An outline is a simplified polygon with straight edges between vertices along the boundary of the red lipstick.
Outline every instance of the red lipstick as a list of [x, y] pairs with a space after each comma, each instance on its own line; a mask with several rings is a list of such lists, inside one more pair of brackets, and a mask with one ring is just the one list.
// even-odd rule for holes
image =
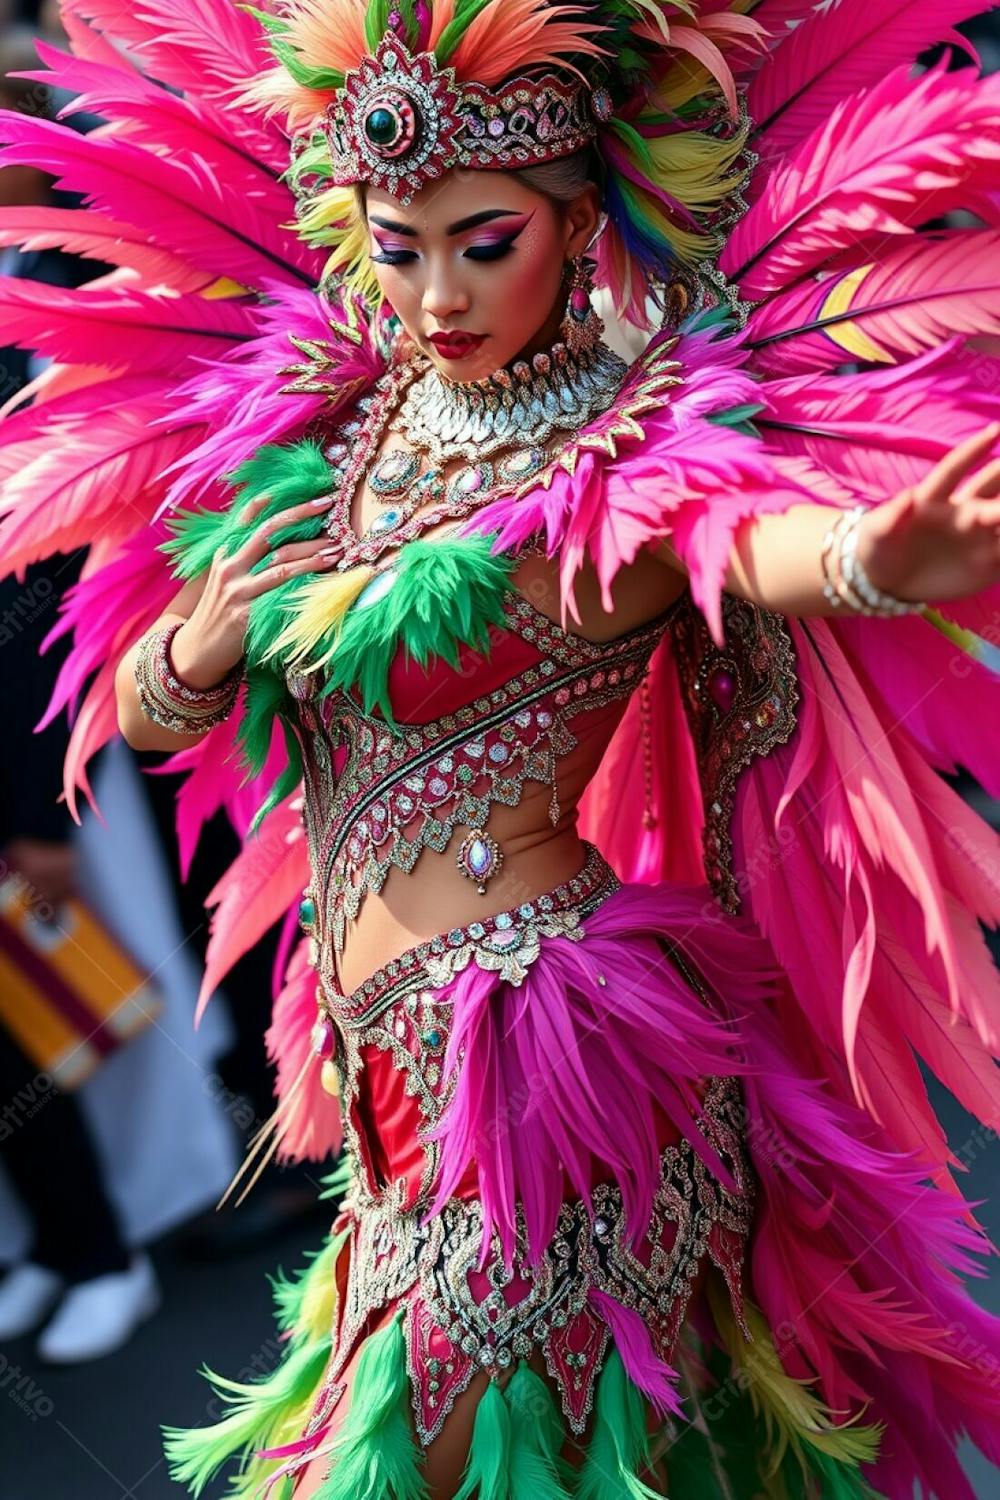
[[458, 330], [446, 332], [439, 332], [429, 335], [429, 340], [441, 356], [447, 359], [462, 359], [467, 357], [478, 348], [486, 336]]

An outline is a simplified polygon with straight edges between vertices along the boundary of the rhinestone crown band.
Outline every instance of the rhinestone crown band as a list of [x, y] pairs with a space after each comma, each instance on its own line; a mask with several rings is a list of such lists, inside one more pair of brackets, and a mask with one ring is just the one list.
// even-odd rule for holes
[[333, 183], [340, 186], [363, 182], [388, 191], [406, 205], [414, 193], [455, 166], [508, 170], [549, 161], [578, 150], [592, 140], [606, 111], [605, 92], [550, 74], [537, 78], [515, 78], [495, 92], [478, 83], [456, 83], [454, 67], [440, 67], [431, 52], [414, 55], [389, 31], [375, 52], [349, 73], [326, 113], [324, 128], [329, 140]]

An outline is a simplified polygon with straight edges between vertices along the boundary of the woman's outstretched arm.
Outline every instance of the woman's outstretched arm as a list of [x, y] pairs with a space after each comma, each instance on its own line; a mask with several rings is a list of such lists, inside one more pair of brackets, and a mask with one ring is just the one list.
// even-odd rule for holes
[[[914, 486], [870, 510], [858, 526], [856, 555], [874, 587], [903, 601], [942, 601], [974, 595], [1000, 581], [1000, 458], [971, 473], [1000, 436], [1000, 424], [994, 423], [959, 445]], [[850, 613], [849, 605], [834, 605], [825, 595], [821, 556], [824, 538], [840, 512], [832, 506], [804, 504], [744, 522], [736, 533], [724, 585], [725, 591], [786, 615], [808, 617]], [[662, 542], [652, 550], [675, 570], [688, 571], [670, 542]]]

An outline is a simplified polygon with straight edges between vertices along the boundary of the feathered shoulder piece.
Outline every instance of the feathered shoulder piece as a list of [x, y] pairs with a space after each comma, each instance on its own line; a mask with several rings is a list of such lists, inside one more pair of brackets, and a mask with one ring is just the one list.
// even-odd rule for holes
[[466, 523], [466, 530], [494, 534], [496, 551], [519, 547], [530, 535], [543, 535], [549, 557], [558, 557], [563, 611], [578, 620], [573, 581], [585, 559], [597, 568], [605, 609], [612, 609], [611, 584], [619, 569], [633, 561], [642, 548], [669, 539], [689, 570], [692, 596], [709, 621], [714, 637], [722, 643], [721, 588], [732, 539], [740, 522], [756, 512], [777, 511], [812, 498], [792, 475], [784, 475], [752, 421], [766, 406], [766, 394], [748, 369], [744, 337], [719, 311], [691, 316], [676, 333], [658, 334], [632, 366], [612, 406], [566, 443], [551, 465], [537, 477], [486, 506]]

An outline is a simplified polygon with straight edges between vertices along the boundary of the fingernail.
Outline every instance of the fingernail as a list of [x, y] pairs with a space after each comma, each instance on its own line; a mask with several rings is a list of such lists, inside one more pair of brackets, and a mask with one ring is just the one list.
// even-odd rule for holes
[[325, 494], [317, 497], [311, 500], [311, 505], [317, 508], [327, 507], [333, 503], [333, 496], [329, 494]]

